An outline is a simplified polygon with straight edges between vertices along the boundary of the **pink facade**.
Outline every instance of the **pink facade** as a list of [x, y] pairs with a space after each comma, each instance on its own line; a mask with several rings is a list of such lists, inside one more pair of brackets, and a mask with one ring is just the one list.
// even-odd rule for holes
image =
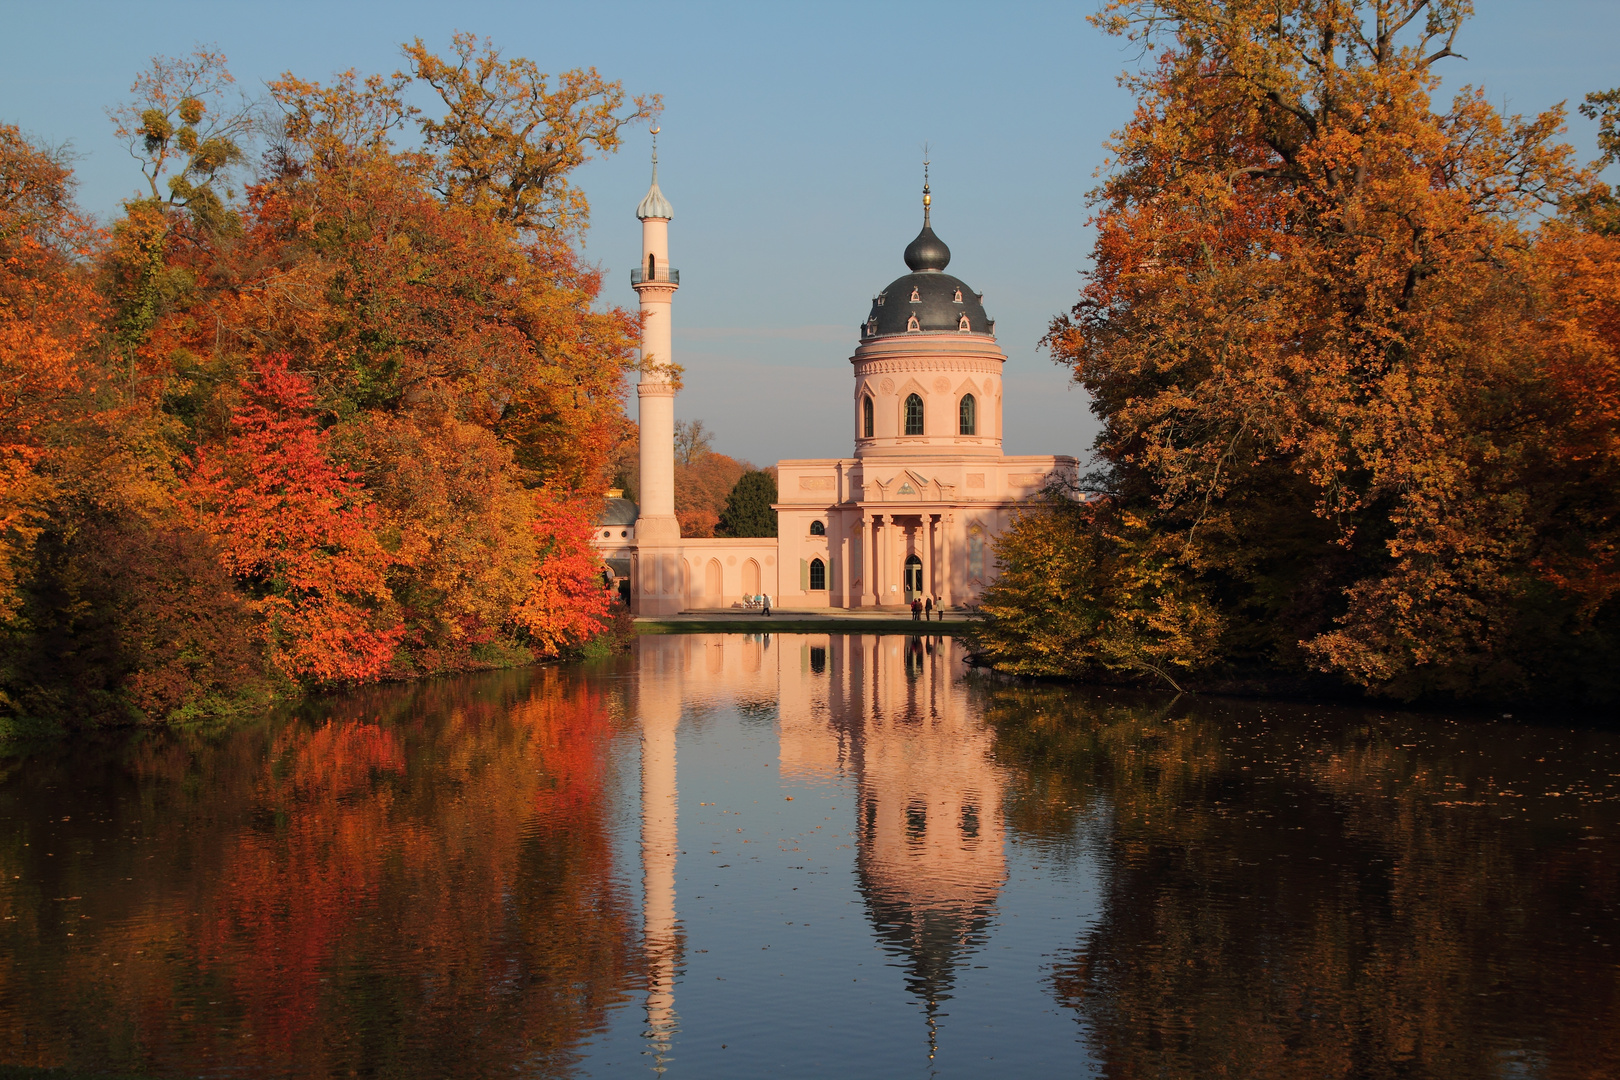
[[[904, 608], [914, 597], [931, 596], [951, 608], [974, 605], [996, 574], [994, 543], [1018, 511], [1052, 482], [1076, 480], [1077, 459], [1062, 455], [1008, 456], [1002, 452], [1002, 368], [1006, 361], [978, 293], [944, 271], [951, 254], [931, 229], [927, 186], [923, 230], [904, 252], [909, 271], [876, 296], [851, 360], [852, 374], [852, 457], [781, 461], [778, 465], [778, 537], [771, 539], [700, 539], [668, 535], [674, 509], [665, 493], [673, 491], [673, 388], [644, 370], [640, 388], [643, 507], [634, 529], [598, 528], [597, 547], [630, 576], [633, 611], [647, 615], [733, 607], [749, 596], [767, 593], [775, 606], [793, 608]], [[640, 210], [645, 227], [643, 265], [635, 277], [645, 316], [643, 355], [668, 363], [671, 301], [678, 280], [657, 281], [656, 266], [667, 265], [668, 204], [658, 189], [655, 181]]]

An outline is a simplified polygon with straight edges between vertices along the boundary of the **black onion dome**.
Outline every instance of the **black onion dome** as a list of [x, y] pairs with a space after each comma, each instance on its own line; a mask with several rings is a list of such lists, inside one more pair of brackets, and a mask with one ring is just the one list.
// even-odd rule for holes
[[943, 271], [950, 261], [951, 255], [948, 247], [934, 232], [926, 221], [918, 236], [904, 250], [904, 261], [913, 272], [932, 271]]
[[[860, 327], [862, 340], [873, 337], [916, 332], [936, 332], [993, 334], [994, 327], [981, 304], [983, 298], [959, 279], [936, 270], [925, 270], [904, 275], [891, 283], [874, 299], [867, 322]], [[964, 332], [961, 320], [965, 314], [968, 326]], [[918, 322], [913, 330], [911, 320], [914, 316]]]

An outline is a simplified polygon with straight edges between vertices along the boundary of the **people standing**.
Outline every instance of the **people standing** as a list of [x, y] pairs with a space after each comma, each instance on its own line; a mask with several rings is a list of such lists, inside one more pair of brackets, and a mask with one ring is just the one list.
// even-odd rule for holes
[[933, 598], [930, 596], [925, 599], [924, 606], [924, 616], [923, 621], [931, 621], [934, 605]]
[[922, 603], [920, 599], [914, 597], [911, 603], [911, 609], [913, 621], [921, 621]]
[[768, 594], [762, 594], [763, 617], [770, 617], [771, 613], [770, 598]]

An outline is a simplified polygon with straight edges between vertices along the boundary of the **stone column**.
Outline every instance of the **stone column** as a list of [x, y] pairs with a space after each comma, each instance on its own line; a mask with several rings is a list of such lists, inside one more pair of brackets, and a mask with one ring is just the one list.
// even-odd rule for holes
[[861, 585], [859, 599], [859, 606], [870, 606], [875, 592], [875, 582], [874, 578], [875, 564], [874, 553], [875, 533], [872, 515], [861, 510], [860, 554], [861, 566]]
[[922, 586], [925, 597], [935, 595], [932, 573], [932, 549], [933, 515], [925, 512], [922, 516], [919, 529], [920, 557], [922, 561]]
[[942, 517], [940, 528], [940, 594], [943, 606], [949, 607], [952, 603], [952, 562], [950, 548], [951, 527], [954, 521], [954, 515], [946, 512]]
[[896, 584], [892, 581], [894, 560], [893, 533], [896, 526], [896, 515], [877, 515], [882, 529], [881, 553], [880, 557], [882, 565], [878, 576], [879, 590], [879, 606], [891, 604], [890, 586]]

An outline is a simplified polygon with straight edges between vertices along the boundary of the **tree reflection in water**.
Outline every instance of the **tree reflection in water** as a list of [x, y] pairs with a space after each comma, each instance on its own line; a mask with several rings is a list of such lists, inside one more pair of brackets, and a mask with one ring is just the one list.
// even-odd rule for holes
[[[303, 718], [220, 735], [160, 735], [25, 759], [26, 776], [9, 777], [0, 811], [37, 820], [29, 846], [0, 852], [6, 877], [35, 882], [45, 895], [14, 895], [5, 937], [11, 955], [0, 967], [0, 1041], [8, 1064], [62, 1065], [170, 1074], [246, 1070], [252, 1074], [437, 1076], [494, 1074], [522, 1067], [542, 1075], [567, 1072], [578, 1046], [635, 978], [631, 902], [612, 872], [605, 803], [613, 728], [604, 701], [587, 686], [540, 669], [477, 680], [436, 682], [353, 695], [305, 710]], [[78, 855], [93, 856], [97, 881], [80, 879]], [[98, 886], [108, 878], [129, 883], [117, 891]], [[82, 894], [95, 903], [48, 901]]]
[[964, 675], [963, 645], [929, 637], [691, 636], [640, 639], [635, 656], [594, 669], [556, 668], [374, 689], [226, 733], [128, 733], [0, 760], [0, 1063], [175, 1075], [626, 1075], [758, 1076], [781, 1061], [855, 1075], [975, 1075], [997, 1054], [1082, 1070], [1070, 1022], [1043, 1011], [1054, 999], [1077, 1019], [1095, 1073], [1111, 1077], [1620, 1076], [1620, 737], [1352, 710], [1007, 685]]
[[986, 717], [996, 734], [996, 754], [1018, 780], [1007, 807], [1012, 828], [1060, 845], [1085, 836], [1105, 865], [1106, 890], [1102, 920], [1052, 969], [1051, 992], [1082, 1017], [1106, 1076], [1272, 1076], [1596, 1077], [1620, 1075], [1620, 869], [1613, 843], [1617, 804], [1610, 736], [1293, 706], [1183, 699], [1168, 703], [1100, 691], [998, 687], [985, 692]]

